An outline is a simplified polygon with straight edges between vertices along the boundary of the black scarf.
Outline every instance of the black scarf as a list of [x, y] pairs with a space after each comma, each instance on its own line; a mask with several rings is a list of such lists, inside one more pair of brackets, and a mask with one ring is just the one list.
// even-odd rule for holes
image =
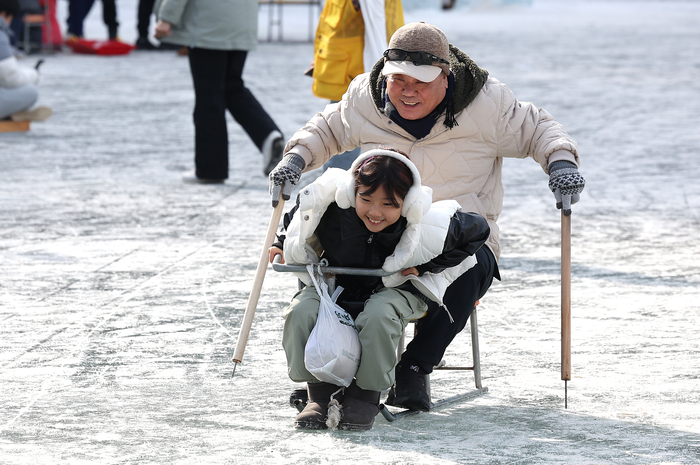
[[393, 121], [417, 139], [421, 139], [428, 135], [440, 116], [445, 112], [445, 125], [450, 129], [456, 125], [454, 106], [454, 90], [455, 86], [454, 75], [451, 71], [448, 80], [448, 86], [445, 97], [441, 102], [429, 115], [417, 120], [408, 120], [400, 116], [400, 115], [390, 100], [386, 91], [386, 79], [384, 79], [382, 92], [384, 96], [384, 113]]

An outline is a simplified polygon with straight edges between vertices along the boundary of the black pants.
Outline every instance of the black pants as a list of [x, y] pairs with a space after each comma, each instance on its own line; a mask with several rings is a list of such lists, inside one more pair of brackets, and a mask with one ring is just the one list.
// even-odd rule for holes
[[196, 175], [201, 178], [220, 179], [228, 178], [228, 138], [225, 112], [227, 108], [236, 122], [240, 125], [260, 150], [266, 138], [273, 131], [279, 129], [254, 96], [244, 85], [242, 74], [247, 52], [190, 48], [188, 54], [195, 94], [195, 106], [193, 116], [195, 128], [195, 161]]
[[[69, 0], [69, 15], [67, 20], [68, 26], [68, 33], [72, 34], [78, 37], [83, 37], [83, 23], [95, 0]], [[118, 24], [115, 0], [103, 0], [103, 20], [108, 29], [108, 34], [110, 39], [116, 39], [118, 30]]]
[[449, 316], [445, 310], [432, 301], [428, 303], [429, 308], [427, 314], [418, 321], [418, 333], [407, 346], [401, 358], [409, 363], [417, 365], [428, 373], [432, 372], [434, 367], [440, 362], [448, 346], [459, 332], [463, 330], [474, 307], [475, 302], [484, 295], [492, 283], [494, 277], [500, 279], [497, 263], [490, 249], [484, 246], [477, 251], [476, 255], [478, 263], [450, 285], [446, 290], [443, 301], [455, 321], [450, 323]]
[[150, 24], [150, 18], [153, 12], [155, 0], [140, 0], [138, 4], [137, 23], [138, 38], [148, 38], [148, 32]]

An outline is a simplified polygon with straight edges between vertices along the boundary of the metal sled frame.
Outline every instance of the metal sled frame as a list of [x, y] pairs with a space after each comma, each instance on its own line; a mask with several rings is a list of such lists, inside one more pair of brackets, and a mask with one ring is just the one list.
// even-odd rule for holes
[[[458, 366], [452, 367], [447, 365], [443, 359], [433, 370], [449, 370], [470, 371], [474, 372], [475, 389], [447, 398], [433, 402], [430, 387], [430, 375], [426, 375], [426, 390], [431, 399], [431, 410], [439, 408], [451, 403], [474, 398], [485, 394], [489, 388], [482, 385], [477, 317], [477, 310], [475, 306], [470, 316], [471, 342], [473, 366]], [[394, 273], [378, 269], [335, 267], [328, 266], [322, 263], [314, 265], [319, 271], [329, 288], [329, 294], [333, 293], [335, 289], [335, 275], [342, 275], [373, 276], [380, 277], [388, 276]], [[384, 404], [380, 404], [380, 411], [387, 421], [392, 422], [409, 415], [421, 413], [417, 410], [403, 410], [396, 412], [392, 412]], [[308, 273], [305, 265], [288, 265], [279, 263], [280, 256], [278, 255], [273, 263], [273, 269], [278, 272], [297, 272]], [[405, 329], [404, 329], [397, 348], [397, 355], [400, 360], [405, 347]], [[304, 403], [299, 402], [295, 404], [299, 410], [303, 409]]]

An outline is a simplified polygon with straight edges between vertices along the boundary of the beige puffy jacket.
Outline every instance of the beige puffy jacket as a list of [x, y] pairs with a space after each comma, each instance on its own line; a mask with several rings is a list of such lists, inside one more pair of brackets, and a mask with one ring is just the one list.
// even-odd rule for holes
[[502, 179], [503, 158], [534, 158], [547, 173], [548, 165], [557, 160], [567, 160], [579, 165], [577, 145], [550, 114], [530, 103], [518, 101], [506, 85], [491, 77], [462, 52], [451, 45], [451, 68], [455, 76], [455, 112], [457, 124], [451, 130], [444, 125], [444, 113], [438, 120], [428, 135], [418, 140], [396, 124], [383, 111], [381, 88], [381, 61], [376, 64], [372, 72], [360, 75], [353, 81], [340, 102], [329, 105], [292, 136], [285, 149], [285, 153], [291, 150], [302, 156], [306, 162], [306, 171], [318, 168], [331, 157], [359, 146], [363, 152], [381, 146], [392, 146], [406, 153], [421, 173], [422, 184], [433, 189], [433, 201], [456, 199], [464, 211], [479, 213], [488, 220], [492, 232], [486, 244], [494, 253], [497, 260], [500, 256], [498, 218], [502, 210], [504, 193]]

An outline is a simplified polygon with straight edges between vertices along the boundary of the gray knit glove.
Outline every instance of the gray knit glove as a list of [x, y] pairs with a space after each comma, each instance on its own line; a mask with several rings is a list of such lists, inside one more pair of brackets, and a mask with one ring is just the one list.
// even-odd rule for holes
[[279, 204], [280, 191], [284, 200], [289, 200], [294, 186], [299, 182], [302, 172], [306, 165], [304, 160], [298, 153], [289, 152], [284, 157], [269, 174], [269, 188], [272, 200], [272, 204], [273, 208]]
[[564, 215], [569, 216], [571, 213], [571, 206], [579, 201], [581, 193], [585, 185], [585, 180], [580, 174], [575, 164], [564, 160], [556, 161], [549, 165], [549, 188], [554, 194], [557, 208], [563, 210]]

